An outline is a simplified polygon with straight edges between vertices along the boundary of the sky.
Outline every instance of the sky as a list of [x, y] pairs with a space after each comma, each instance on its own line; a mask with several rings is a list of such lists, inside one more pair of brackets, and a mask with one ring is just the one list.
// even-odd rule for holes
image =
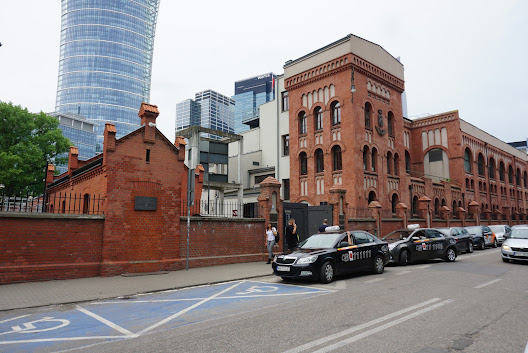
[[[528, 0], [466, 0], [420, 1], [409, 0], [347, 1], [279, 0], [256, 1], [210, 1], [161, 0], [155, 37], [150, 103], [158, 105], [160, 112], [157, 122], [158, 127], [170, 140], [174, 140], [175, 103], [193, 97], [197, 91], [212, 89], [231, 97], [234, 93], [234, 82], [269, 72], [282, 75], [284, 63], [320, 48], [351, 33], [380, 45], [395, 57], [400, 57], [405, 69], [405, 83], [409, 118], [413, 118], [457, 110], [462, 119], [506, 142], [520, 141], [528, 139], [528, 117], [526, 103], [528, 71]], [[61, 6], [59, 0], [2, 0], [0, 7], [0, 101], [12, 102], [34, 112], [53, 112], [55, 107], [60, 43]]]

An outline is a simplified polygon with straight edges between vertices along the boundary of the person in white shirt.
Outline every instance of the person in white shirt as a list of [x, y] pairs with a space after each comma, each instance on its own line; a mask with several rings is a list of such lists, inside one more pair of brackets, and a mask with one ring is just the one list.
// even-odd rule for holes
[[272, 223], [268, 223], [266, 230], [266, 244], [269, 255], [268, 254], [269, 257], [267, 263], [268, 264], [270, 264], [274, 256], [273, 253], [273, 248], [275, 244], [275, 236], [277, 233], [276, 227], [272, 227]]

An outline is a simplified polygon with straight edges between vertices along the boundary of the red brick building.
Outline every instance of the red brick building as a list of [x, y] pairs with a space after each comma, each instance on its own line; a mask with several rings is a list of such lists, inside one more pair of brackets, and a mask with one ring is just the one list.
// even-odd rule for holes
[[403, 118], [401, 95], [404, 90], [403, 65], [380, 46], [353, 35], [348, 36], [295, 60], [286, 62], [284, 79], [289, 98], [290, 152], [290, 198], [292, 202], [305, 202], [311, 205], [334, 204], [334, 220], [369, 216], [368, 205], [375, 200], [381, 204], [383, 217], [389, 218], [396, 213], [396, 206], [400, 203], [408, 204], [410, 216], [417, 215], [418, 201], [423, 195], [430, 199], [432, 216], [440, 217], [440, 208], [446, 205], [455, 216], [474, 200], [479, 206], [477, 212], [472, 204], [471, 212], [517, 220], [525, 218], [528, 197], [527, 178], [527, 156], [512, 147], [460, 119], [456, 111], [413, 121]]

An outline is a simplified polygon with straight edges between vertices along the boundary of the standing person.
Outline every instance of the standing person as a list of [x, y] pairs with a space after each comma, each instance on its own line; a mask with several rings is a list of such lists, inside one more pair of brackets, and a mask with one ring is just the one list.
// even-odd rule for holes
[[298, 239], [297, 230], [297, 226], [294, 219], [292, 217], [289, 221], [289, 223], [287, 227], [286, 225], [285, 236], [288, 247], [288, 251], [290, 254], [297, 245]]
[[325, 219], [324, 218], [323, 223], [319, 228], [319, 232], [325, 232], [325, 230], [328, 226], [328, 221], [329, 220]]
[[268, 252], [268, 259], [267, 264], [270, 264], [274, 256], [273, 253], [273, 247], [275, 244], [275, 236], [277, 233], [276, 227], [272, 227], [272, 223], [268, 223], [266, 230], [266, 244]]

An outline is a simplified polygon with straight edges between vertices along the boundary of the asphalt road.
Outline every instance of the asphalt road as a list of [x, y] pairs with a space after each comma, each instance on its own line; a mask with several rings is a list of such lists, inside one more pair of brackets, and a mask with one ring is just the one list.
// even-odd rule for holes
[[470, 352], [523, 352], [528, 340], [528, 264], [508, 264], [501, 262], [499, 249], [488, 249], [457, 257], [457, 262], [430, 261], [404, 267], [387, 267], [382, 275], [361, 274], [337, 278], [336, 282], [326, 285], [302, 282], [286, 282], [273, 276], [250, 281], [240, 281], [116, 300], [2, 313], [0, 317], [0, 352], [280, 352], [402, 352], [419, 353]]

